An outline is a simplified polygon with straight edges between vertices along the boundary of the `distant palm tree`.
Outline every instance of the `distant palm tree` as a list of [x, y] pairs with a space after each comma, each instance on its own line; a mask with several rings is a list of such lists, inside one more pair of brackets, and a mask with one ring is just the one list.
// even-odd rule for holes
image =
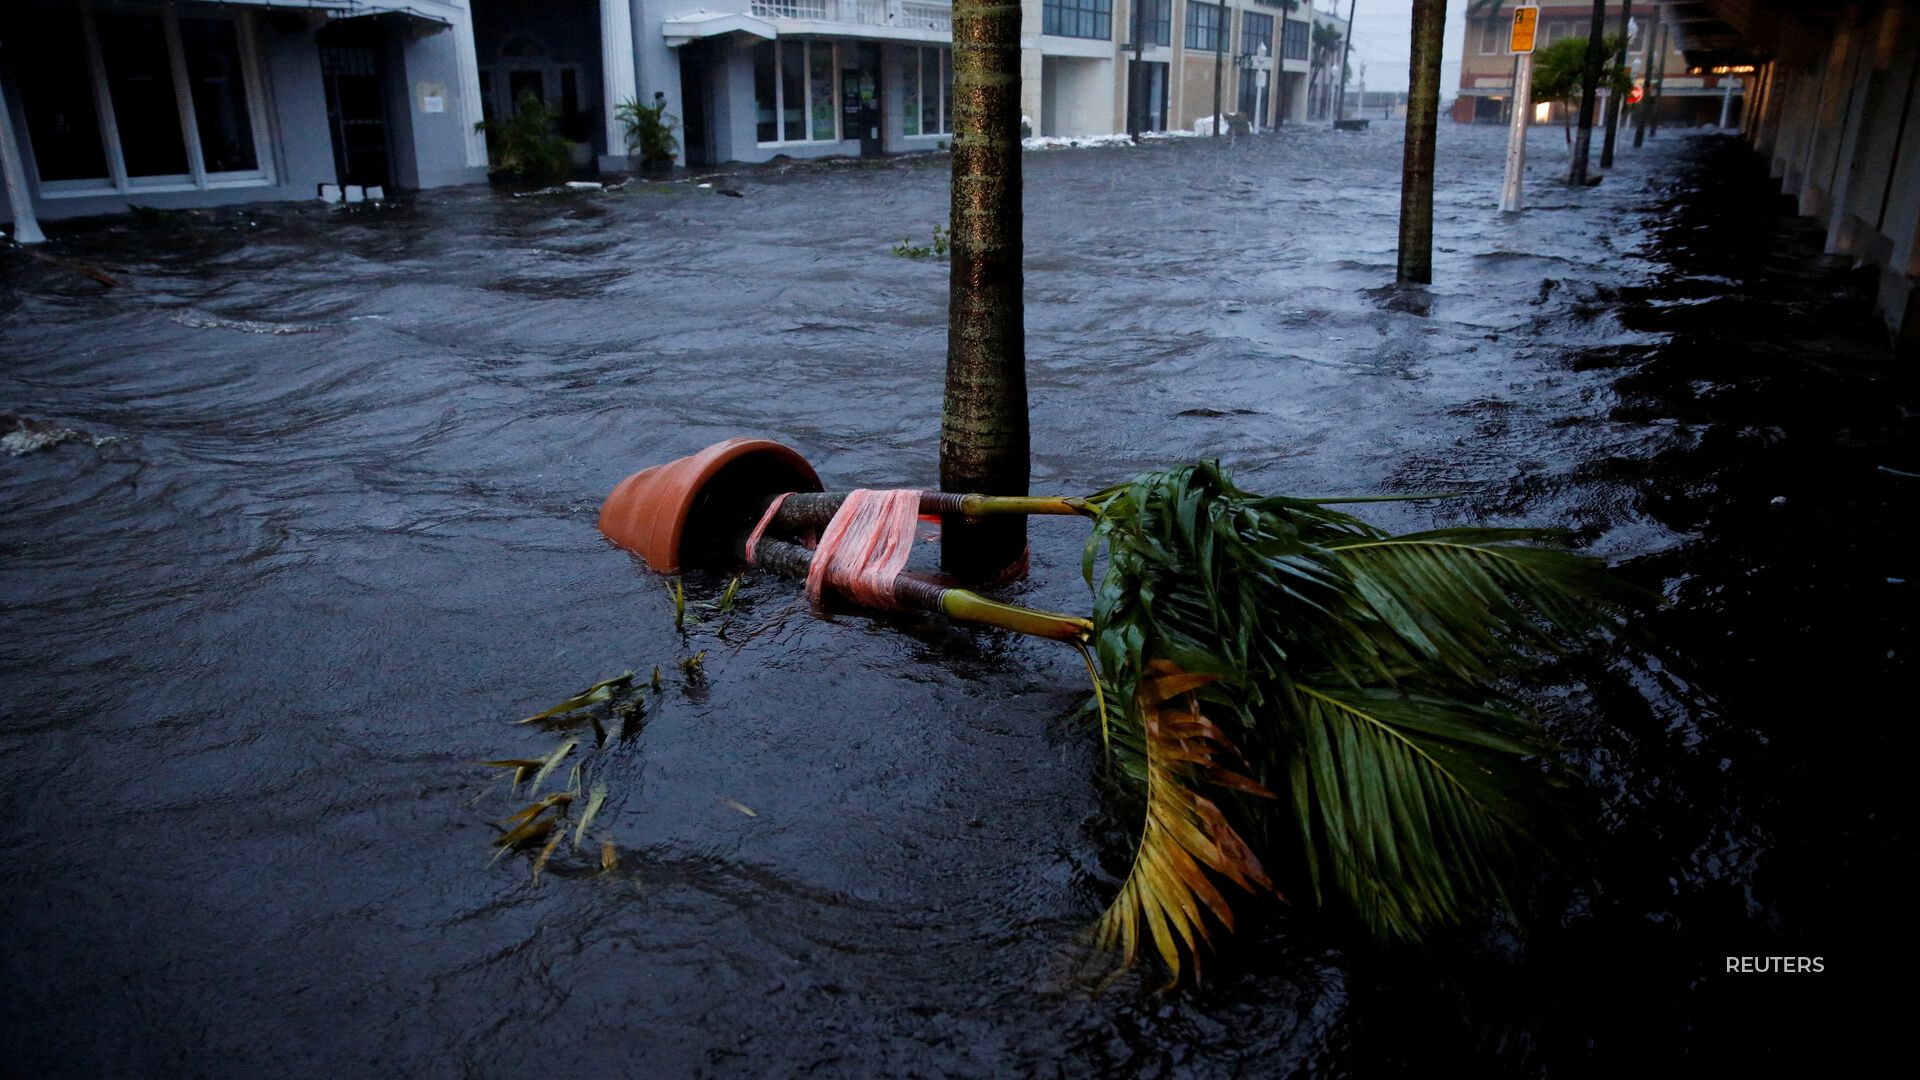
[[[1568, 36], [1534, 52], [1532, 98], [1535, 103], [1558, 103], [1562, 105], [1563, 132], [1569, 149], [1573, 146], [1570, 106], [1579, 99], [1586, 76], [1588, 60], [1588, 38]], [[1631, 90], [1631, 77], [1625, 64], [1612, 62], [1611, 58], [1620, 54], [1620, 38], [1604, 37], [1603, 48], [1610, 61], [1602, 68], [1600, 86], [1610, 88], [1614, 94], [1624, 94]]]
[[[1340, 54], [1344, 39], [1340, 31], [1328, 23], [1315, 23], [1312, 33], [1310, 81], [1309, 88], [1310, 101], [1316, 101], [1315, 117], [1324, 119], [1326, 102], [1330, 98], [1331, 82], [1331, 70]], [[1322, 97], [1313, 97], [1318, 92]]]

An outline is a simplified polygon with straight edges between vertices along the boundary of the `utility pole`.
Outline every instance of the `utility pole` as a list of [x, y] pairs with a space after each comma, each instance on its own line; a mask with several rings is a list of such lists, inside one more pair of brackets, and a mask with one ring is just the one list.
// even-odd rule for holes
[[1408, 110], [1404, 138], [1397, 281], [1425, 284], [1432, 282], [1433, 187], [1441, 68], [1446, 15], [1446, 0], [1413, 0]]
[[1664, 72], [1669, 46], [1669, 32], [1667, 26], [1661, 25], [1660, 37], [1654, 61], [1658, 74], [1652, 85], [1652, 94], [1649, 102], [1648, 117], [1648, 137], [1657, 137], [1658, 123], [1657, 108], [1664, 89]]
[[[941, 428], [940, 472], [942, 491], [1026, 495], [1030, 486], [1030, 434], [1024, 348], [1022, 201], [1020, 123], [1020, 4], [1007, 0], [954, 0], [952, 28], [955, 106], [951, 163], [951, 262], [947, 364]], [[1020, 565], [1028, 546], [1024, 515], [1005, 515], [976, 520], [949, 514], [941, 527], [941, 566], [962, 581], [989, 581]]]
[[1144, 6], [1154, 0], [1131, 0], [1131, 18], [1133, 45], [1133, 60], [1128, 82], [1127, 133], [1135, 143], [1139, 142], [1144, 125], [1142, 86], [1144, 75], [1143, 50]]
[[1522, 207], [1522, 185], [1527, 135], [1531, 112], [1532, 55], [1537, 32], [1539, 7], [1531, 5], [1520, 5], [1515, 8], [1512, 16], [1509, 47], [1516, 57], [1509, 140], [1500, 206], [1501, 212], [1518, 212]]
[[1216, 28], [1216, 58], [1213, 99], [1214, 137], [1219, 137], [1223, 125], [1222, 104], [1222, 81], [1224, 58], [1228, 35], [1230, 15], [1225, 0], [1218, 5], [1219, 22]]
[[1653, 6], [1644, 54], [1645, 58], [1642, 77], [1642, 98], [1636, 113], [1633, 145], [1636, 149], [1643, 147], [1651, 105], [1654, 86], [1655, 40], [1660, 31], [1660, 9], [1657, 4]]
[[[1622, 104], [1623, 93], [1610, 91], [1604, 124], [1605, 130], [1599, 167], [1606, 169], [1612, 167]], [[1611, 60], [1608, 82], [1612, 84], [1614, 72], [1625, 66], [1631, 15], [1631, 0], [1622, 0], [1618, 36], [1620, 45]]]
[[1350, 58], [1354, 13], [1358, 0], [1350, 0], [1348, 20], [1344, 37], [1342, 57], [1338, 75], [1334, 120], [1336, 124], [1344, 117], [1344, 90]]
[[1596, 98], [1605, 51], [1603, 41], [1605, 14], [1605, 0], [1593, 0], [1578, 125], [1578, 136], [1574, 146], [1568, 181], [1569, 186], [1585, 186], [1587, 176]]

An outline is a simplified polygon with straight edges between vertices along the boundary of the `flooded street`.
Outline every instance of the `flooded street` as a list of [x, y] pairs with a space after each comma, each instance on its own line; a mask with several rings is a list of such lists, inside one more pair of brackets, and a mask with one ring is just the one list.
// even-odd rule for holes
[[[1910, 953], [1912, 721], [1916, 548], [1908, 534], [1920, 466], [1913, 380], [1898, 381], [1852, 276], [1828, 262], [1736, 139], [1661, 136], [1587, 191], [1553, 186], [1561, 135], [1537, 130], [1528, 214], [1495, 215], [1504, 130], [1441, 125], [1433, 288], [1393, 287], [1401, 129], [1391, 126], [1026, 154], [1027, 321], [1036, 492], [1087, 493], [1149, 468], [1219, 456], [1249, 489], [1302, 495], [1460, 490], [1469, 497], [1369, 512], [1391, 529], [1462, 523], [1559, 525], [1671, 602], [1645, 625], [1652, 643], [1564, 660], [1536, 699], [1591, 789], [1575, 802], [1595, 842], [1541, 882], [1534, 924], [1474, 926], [1422, 953], [1377, 953], [1311, 916], [1279, 917], [1211, 967], [1205, 988], [1158, 994], [1154, 971], [1096, 990], [1074, 979], [1079, 941], [1124, 874], [1134, 822], [1102, 789], [1079, 656], [1045, 642], [814, 612], [787, 581], [749, 580], [739, 610], [676, 625], [665, 582], [597, 533], [598, 504], [624, 475], [734, 435], [767, 435], [800, 449], [832, 487], [936, 485], [947, 264], [890, 253], [947, 221], [947, 159], [775, 167], [613, 192], [527, 197], [463, 188], [342, 211], [304, 204], [52, 226], [48, 253], [124, 279], [112, 289], [65, 266], [0, 251], [0, 414], [74, 431], [51, 449], [0, 458], [0, 817], [8, 823], [0, 875], [0, 1042], [21, 1074], [526, 1076], [578, 1069], [605, 1076], [1368, 1076], [1444, 1058], [1485, 1074], [1603, 1073], [1679, 1055], [1720, 1062], [1864, 1039], [1868, 987]], [[545, 757], [565, 736], [511, 723], [611, 675], [661, 667], [665, 687], [639, 724], [574, 759], [611, 794], [590, 834], [618, 845], [618, 869], [564, 843], [536, 882], [526, 853], [490, 861], [496, 821], [528, 802], [482, 760]], [[1082, 611], [1081, 522], [1036, 520], [1027, 604]], [[1825, 976], [1725, 976], [1726, 956], [1824, 955]], [[728, 576], [692, 573], [689, 601], [715, 601]], [[677, 663], [704, 650], [704, 681]]]

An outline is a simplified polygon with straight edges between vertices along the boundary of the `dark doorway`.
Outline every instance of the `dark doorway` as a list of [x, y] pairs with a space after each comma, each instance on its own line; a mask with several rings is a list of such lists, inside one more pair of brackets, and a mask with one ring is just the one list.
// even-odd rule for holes
[[1169, 63], [1144, 61], [1144, 77], [1135, 78], [1137, 73], [1130, 67], [1135, 61], [1129, 59], [1128, 88], [1130, 95], [1137, 85], [1141, 91], [1140, 99], [1128, 101], [1129, 128], [1140, 131], [1165, 131], [1167, 126], [1168, 80]]
[[1265, 127], [1268, 119], [1269, 87], [1263, 84], [1266, 73], [1249, 67], [1241, 70], [1238, 111], [1247, 116], [1255, 128]]
[[688, 167], [716, 165], [711, 138], [711, 98], [710, 89], [711, 53], [705, 42], [694, 42], [680, 47], [681, 110], [681, 138]]
[[862, 156], [879, 156], [883, 151], [879, 47], [873, 44], [859, 43], [844, 53], [842, 76], [842, 139], [859, 138]]
[[519, 104], [523, 94], [530, 91], [536, 99], [545, 104], [546, 95], [543, 70], [509, 70], [508, 75], [510, 106], [516, 116], [520, 110]]
[[384, 37], [374, 28], [342, 26], [321, 30], [319, 41], [328, 120], [339, 184], [388, 187], [392, 181], [382, 57], [385, 49]]

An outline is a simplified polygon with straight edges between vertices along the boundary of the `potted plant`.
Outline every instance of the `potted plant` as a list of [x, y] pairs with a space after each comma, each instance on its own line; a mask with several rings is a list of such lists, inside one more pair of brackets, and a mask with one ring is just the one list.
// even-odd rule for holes
[[625, 125], [629, 156], [638, 159], [643, 172], [670, 171], [681, 145], [674, 133], [679, 124], [678, 118], [665, 113], [666, 103], [664, 95], [657, 92], [651, 105], [631, 99], [619, 105], [615, 116]]

